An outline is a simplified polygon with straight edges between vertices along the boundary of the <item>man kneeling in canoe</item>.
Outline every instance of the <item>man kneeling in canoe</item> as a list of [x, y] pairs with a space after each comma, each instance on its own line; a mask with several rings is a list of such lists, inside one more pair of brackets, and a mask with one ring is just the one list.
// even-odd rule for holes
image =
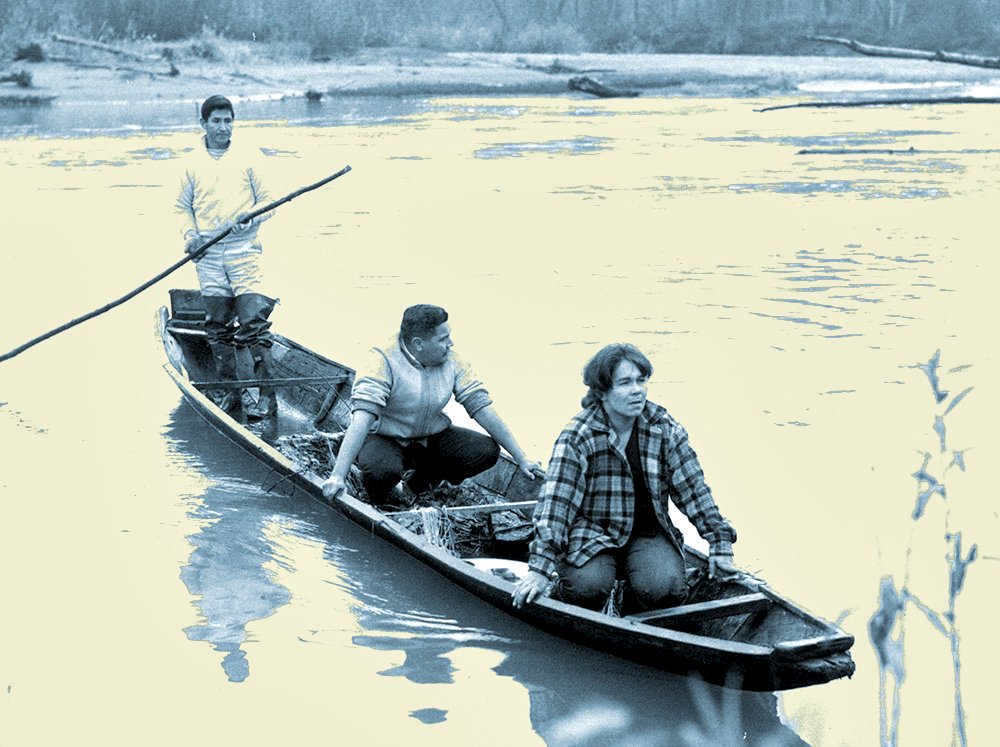
[[553, 589], [557, 599], [596, 610], [603, 609], [618, 578], [627, 578], [631, 596], [641, 609], [655, 609], [683, 603], [687, 593], [683, 539], [668, 517], [668, 499], [672, 500], [710, 545], [709, 576], [733, 575], [732, 548], [736, 533], [717, 508], [684, 428], [662, 407], [646, 400], [647, 384], [653, 368], [646, 356], [631, 344], [611, 344], [599, 351], [585, 366], [582, 379], [589, 388], [580, 411], [558, 436], [534, 514], [534, 536], [530, 547], [529, 572], [516, 586], [512, 600], [518, 608]]
[[[324, 495], [333, 498], [345, 490], [350, 467], [357, 461], [368, 498], [373, 504], [399, 503], [396, 487], [405, 471], [413, 470], [406, 485], [418, 495], [444, 481], [454, 484], [488, 469], [498, 461], [500, 445], [511, 454], [523, 474], [530, 478], [543, 473], [539, 464], [529, 461], [502, 419], [493, 408], [489, 394], [468, 365], [454, 354], [447, 312], [439, 306], [420, 304], [405, 309], [398, 335], [385, 345], [373, 348], [368, 364], [357, 372], [351, 398], [352, 416], [331, 475], [323, 485]], [[443, 411], [452, 396], [485, 431], [487, 435], [453, 425]]]
[[[201, 107], [200, 123], [204, 132], [198, 145], [183, 161], [184, 172], [176, 208], [182, 217], [186, 252], [192, 253], [221, 231], [230, 228], [232, 232], [195, 260], [206, 311], [205, 333], [221, 381], [264, 379], [270, 377], [270, 349], [272, 345], [269, 316], [276, 301], [261, 292], [263, 281], [259, 265], [262, 248], [257, 236], [259, 225], [270, 213], [247, 221], [245, 215], [268, 201], [260, 180], [261, 150], [233, 144], [232, 135], [235, 119], [232, 103], [224, 96], [214, 95], [205, 100]], [[276, 407], [272, 389], [262, 387], [256, 403], [245, 390], [241, 399], [246, 417], [259, 418], [274, 414]], [[238, 403], [235, 390], [226, 389], [213, 398], [222, 409], [230, 409]], [[248, 349], [251, 356], [239, 355], [241, 349]]]

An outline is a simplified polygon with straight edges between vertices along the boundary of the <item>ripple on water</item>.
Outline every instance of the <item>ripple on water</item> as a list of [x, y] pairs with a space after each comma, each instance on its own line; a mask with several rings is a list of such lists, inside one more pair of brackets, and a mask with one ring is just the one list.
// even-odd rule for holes
[[594, 153], [604, 149], [610, 138], [584, 137], [574, 139], [556, 140], [540, 142], [504, 143], [477, 150], [474, 155], [478, 158], [490, 159], [506, 157], [520, 157], [527, 154], [543, 153], [548, 154], [578, 155]]
[[897, 143], [902, 139], [924, 136], [947, 136], [955, 133], [933, 130], [877, 130], [869, 133], [843, 133], [835, 135], [811, 135], [799, 136], [793, 135], [769, 136], [752, 134], [728, 136], [705, 137], [704, 141], [715, 142], [748, 143], [766, 143], [792, 146], [800, 148], [813, 148], [854, 147], [877, 145], [891, 145]]
[[[795, 259], [782, 262], [775, 266], [761, 268], [762, 272], [778, 276], [788, 292], [762, 297], [763, 302], [777, 306], [776, 310], [750, 310], [752, 315], [820, 329], [831, 334], [823, 335], [831, 339], [863, 335], [862, 326], [874, 322], [875, 326], [891, 325], [904, 327], [920, 321], [917, 317], [903, 314], [887, 314], [873, 320], [874, 306], [886, 300], [920, 300], [912, 291], [927, 277], [921, 274], [924, 265], [933, 263], [926, 253], [905, 257], [864, 252], [852, 247], [845, 255], [837, 256], [804, 250], [797, 253]], [[868, 280], [871, 273], [878, 273], [879, 283]], [[923, 283], [929, 289], [937, 287], [932, 283]], [[809, 293], [808, 299], [797, 295]], [[835, 273], [829, 273], [831, 267], [837, 268]]]
[[447, 711], [436, 708], [426, 708], [417, 710], [411, 712], [409, 715], [425, 724], [430, 724], [441, 723], [445, 721], [447, 716]]
[[92, 161], [81, 160], [72, 161], [65, 159], [56, 159], [46, 162], [47, 166], [58, 168], [78, 168], [87, 169], [105, 166], [116, 167], [123, 167], [129, 165], [124, 161], [99, 159]]
[[457, 122], [496, 118], [513, 119], [521, 116], [527, 109], [526, 107], [497, 105], [470, 105], [459, 107], [448, 107], [448, 111], [452, 112], [448, 119]]
[[819, 181], [786, 181], [767, 183], [738, 183], [728, 185], [728, 190], [735, 193], [769, 192], [807, 196], [819, 194], [854, 194], [867, 199], [893, 198], [900, 199], [912, 199], [917, 198], [936, 199], [949, 196], [946, 190], [938, 186], [901, 186], [885, 180], [823, 180]]
[[168, 160], [177, 156], [173, 149], [164, 147], [147, 147], [145, 148], [127, 151], [127, 154], [136, 160]]

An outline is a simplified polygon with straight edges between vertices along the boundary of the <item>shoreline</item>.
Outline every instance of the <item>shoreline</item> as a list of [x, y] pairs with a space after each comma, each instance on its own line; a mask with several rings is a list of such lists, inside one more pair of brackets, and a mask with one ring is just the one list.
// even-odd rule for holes
[[[638, 91], [639, 95], [752, 97], [782, 95], [810, 95], [801, 86], [838, 80], [875, 84], [885, 90], [943, 81], [960, 85], [989, 85], [997, 82], [997, 71], [931, 62], [840, 55], [803, 57], [654, 54], [531, 54], [463, 52], [432, 52], [416, 49], [362, 50], [353, 56], [318, 62], [284, 61], [236, 51], [214, 60], [191, 57], [137, 62], [87, 50], [74, 62], [62, 57], [39, 62], [15, 62], [9, 69], [28, 71], [33, 85], [22, 89], [6, 83], [0, 89], [0, 96], [54, 97], [53, 103], [127, 104], [153, 100], [194, 101], [219, 91], [241, 99], [268, 97], [407, 96], [544, 95], [563, 94], [592, 98], [569, 90], [569, 79], [583, 74], [617, 89]], [[175, 77], [167, 74], [171, 63], [180, 71]]]

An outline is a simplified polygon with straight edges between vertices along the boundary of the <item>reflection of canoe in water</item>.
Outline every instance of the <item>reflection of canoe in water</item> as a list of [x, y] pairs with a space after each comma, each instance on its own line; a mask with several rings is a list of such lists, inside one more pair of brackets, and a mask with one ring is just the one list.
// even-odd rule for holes
[[[393, 544], [483, 600], [538, 627], [565, 638], [651, 666], [683, 674], [694, 673], [711, 682], [756, 690], [780, 690], [822, 683], [853, 674], [854, 665], [849, 653], [854, 637], [812, 615], [750, 577], [722, 583], [705, 578], [705, 557], [689, 547], [690, 597], [683, 606], [629, 615], [627, 600], [620, 616], [590, 611], [546, 598], [519, 611], [511, 606], [512, 580], [522, 573], [536, 483], [520, 477], [510, 460], [503, 460], [471, 484], [429, 497], [436, 506], [388, 513], [348, 495], [331, 504], [356, 523]], [[282, 486], [297, 488], [325, 503], [319, 486], [331, 467], [338, 434], [345, 429], [353, 371], [278, 335], [274, 339], [272, 375], [279, 401], [278, 417], [249, 426], [215, 406], [202, 389], [220, 386], [204, 335], [200, 295], [190, 291], [171, 291], [172, 314], [162, 308], [157, 325], [168, 361], [165, 368], [191, 406], [212, 426], [277, 472]]]

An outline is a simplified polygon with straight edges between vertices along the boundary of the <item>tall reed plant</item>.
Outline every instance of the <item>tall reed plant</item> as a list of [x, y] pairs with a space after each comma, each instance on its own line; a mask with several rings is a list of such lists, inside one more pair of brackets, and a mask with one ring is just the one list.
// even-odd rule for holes
[[[949, 444], [947, 418], [966, 398], [974, 388], [968, 387], [954, 395], [946, 389], [941, 377], [939, 350], [926, 362], [912, 367], [923, 371], [930, 386], [936, 409], [932, 426], [933, 438], [931, 449], [921, 451], [921, 463], [912, 475], [916, 482], [916, 501], [910, 518], [915, 522], [923, 518], [931, 501], [939, 500], [945, 503], [943, 538], [946, 545], [948, 600], [946, 609], [939, 611], [924, 603], [909, 585], [909, 562], [912, 546], [908, 547], [905, 576], [899, 588], [891, 575], [882, 578], [879, 593], [879, 604], [868, 625], [869, 637], [876, 653], [880, 675], [880, 742], [885, 747], [897, 746], [901, 703], [900, 692], [907, 674], [905, 663], [905, 619], [908, 608], [914, 608], [948, 643], [952, 661], [954, 696], [954, 737], [959, 747], [966, 747], [965, 711], [962, 702], [960, 644], [956, 604], [964, 586], [969, 565], [976, 560], [978, 552], [976, 543], [964, 550], [962, 532], [951, 528], [949, 496], [946, 479], [951, 470], [966, 471], [965, 449], [956, 449]], [[960, 369], [953, 369], [948, 373], [957, 373]], [[891, 686], [891, 706], [888, 700]]]

